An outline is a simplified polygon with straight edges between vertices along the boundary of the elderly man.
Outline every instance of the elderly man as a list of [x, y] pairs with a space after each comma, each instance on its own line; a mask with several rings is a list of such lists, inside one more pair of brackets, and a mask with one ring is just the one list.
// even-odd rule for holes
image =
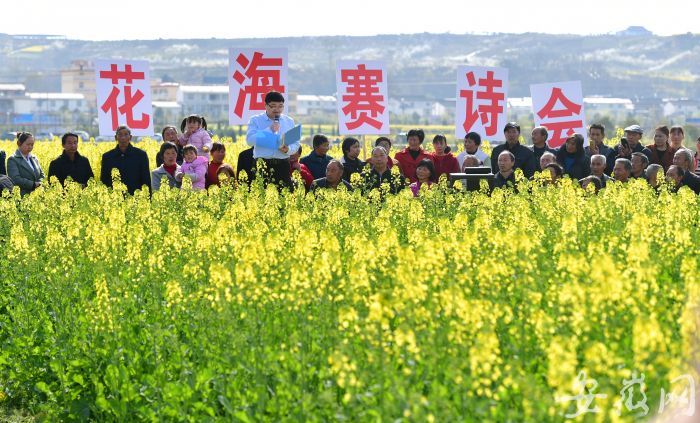
[[594, 154], [590, 159], [590, 164], [591, 174], [599, 178], [600, 182], [601, 188], [605, 188], [607, 183], [613, 179], [605, 173], [607, 166], [606, 157], [602, 154]]
[[663, 167], [658, 164], [651, 164], [646, 168], [647, 181], [651, 187], [657, 188], [660, 184], [659, 178], [658, 176], [660, 171], [663, 178]]
[[370, 168], [363, 171], [363, 192], [368, 192], [374, 189], [380, 188], [385, 182], [389, 187], [389, 192], [395, 194], [405, 187], [405, 183], [404, 178], [399, 173], [393, 174], [391, 169], [388, 168], [387, 159], [388, 155], [386, 151], [383, 147], [373, 147], [371, 156], [368, 161]]
[[540, 168], [543, 169], [549, 164], [552, 163], [556, 163], [556, 157], [554, 153], [550, 152], [546, 152], [540, 157], [539, 164]]
[[632, 165], [629, 159], [622, 158], [618, 158], [615, 162], [613, 170], [614, 179], [621, 182], [626, 183], [631, 176], [632, 170]]
[[513, 186], [515, 185], [514, 168], [516, 160], [514, 154], [507, 150], [500, 153], [497, 160], [498, 171], [495, 176], [494, 181], [494, 188], [500, 188], [508, 185]]
[[666, 174], [666, 180], [672, 184], [672, 191], [675, 192], [683, 186], [683, 180], [685, 176], [686, 172], [679, 166], [675, 165], [671, 165], [668, 170]]
[[639, 179], [647, 179], [646, 169], [649, 164], [649, 160], [647, 156], [643, 153], [639, 152], [634, 152], [631, 157], [632, 171], [632, 178]]
[[500, 155], [503, 151], [509, 151], [513, 155], [515, 162], [514, 168], [520, 168], [526, 178], [530, 178], [534, 173], [536, 169], [534, 154], [530, 149], [524, 146], [519, 143], [520, 131], [520, 126], [514, 122], [510, 122], [505, 125], [504, 130], [506, 141], [505, 143], [494, 148], [491, 157], [491, 166], [494, 173], [498, 171], [499, 167], [497, 162]]
[[541, 171], [543, 168], [540, 167], [540, 160], [543, 154], [547, 152], [554, 153], [557, 151], [549, 147], [547, 142], [548, 136], [548, 132], [547, 128], [543, 126], [539, 126], [534, 128], [531, 133], [531, 138], [533, 145], [528, 147], [533, 153], [534, 159], [535, 159], [536, 171]]
[[350, 183], [342, 179], [344, 170], [343, 164], [338, 160], [332, 158], [326, 167], [326, 176], [315, 180], [311, 183], [310, 191], [314, 192], [315, 191], [322, 188], [327, 188], [335, 190], [343, 184], [347, 190], [351, 191], [352, 187]]
[[697, 194], [700, 194], [700, 176], [695, 175], [693, 172], [694, 164], [693, 155], [690, 150], [683, 148], [674, 153], [673, 164], [679, 167], [684, 171], [683, 180], [683, 185], [687, 186]]

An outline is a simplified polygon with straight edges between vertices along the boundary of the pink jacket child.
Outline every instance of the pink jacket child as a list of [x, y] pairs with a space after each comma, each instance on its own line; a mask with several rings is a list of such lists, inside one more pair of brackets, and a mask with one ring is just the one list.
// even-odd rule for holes
[[[208, 162], [209, 156], [209, 152], [212, 147], [212, 140], [208, 132], [204, 129], [200, 127], [190, 134], [184, 133], [179, 136], [179, 141], [181, 145], [185, 145], [189, 144], [196, 147], [198, 156], [205, 157]], [[206, 147], [207, 151], [203, 151], [203, 147], [207, 146]]]
[[206, 178], [205, 177], [208, 166], [208, 159], [202, 156], [198, 156], [191, 162], [184, 161], [180, 169], [175, 176], [176, 179], [181, 180], [185, 177], [189, 177], [192, 182], [192, 186], [193, 190], [204, 190]]

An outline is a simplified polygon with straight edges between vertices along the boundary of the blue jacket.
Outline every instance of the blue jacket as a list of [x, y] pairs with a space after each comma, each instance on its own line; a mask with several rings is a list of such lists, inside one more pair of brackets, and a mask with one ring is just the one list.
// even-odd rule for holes
[[313, 175], [314, 179], [319, 179], [325, 177], [326, 173], [326, 168], [328, 164], [333, 158], [329, 155], [321, 156], [317, 155], [315, 151], [311, 151], [308, 155], [300, 159], [300, 163], [301, 163], [307, 166]]

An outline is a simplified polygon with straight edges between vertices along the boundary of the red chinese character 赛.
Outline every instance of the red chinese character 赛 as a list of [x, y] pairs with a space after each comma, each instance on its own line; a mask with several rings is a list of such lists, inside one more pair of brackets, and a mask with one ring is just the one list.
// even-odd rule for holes
[[[542, 125], [546, 126], [548, 130], [554, 131], [549, 141], [550, 146], [555, 147], [561, 145], [566, 141], [566, 137], [573, 135], [575, 133], [574, 128], [583, 128], [583, 123], [581, 119], [555, 122], [546, 122], [545, 119], [551, 119], [577, 116], [581, 113], [582, 106], [573, 102], [565, 96], [561, 88], [554, 87], [546, 104], [537, 113], [538, 117], [542, 120]], [[561, 107], [556, 109], [558, 103]]]
[[376, 118], [384, 112], [385, 106], [381, 104], [384, 100], [384, 96], [380, 92], [379, 84], [383, 81], [382, 69], [367, 69], [365, 64], [359, 64], [356, 69], [341, 69], [341, 81], [347, 84], [347, 94], [342, 95], [342, 101], [347, 103], [341, 110], [346, 116], [349, 115], [351, 120], [345, 124], [349, 131], [358, 128], [365, 124], [367, 124], [377, 129], [382, 128], [382, 122]]
[[[487, 71], [485, 78], [479, 78], [478, 81], [473, 72], [468, 72], [466, 76], [469, 87], [477, 86], [480, 90], [460, 90], [460, 96], [466, 100], [466, 110], [465, 119], [463, 126], [466, 132], [470, 132], [474, 124], [480, 119], [487, 136], [495, 136], [499, 127], [498, 117], [504, 110], [504, 106], [505, 94], [496, 90], [503, 88], [503, 81], [494, 78], [494, 71]], [[479, 104], [475, 107], [475, 103]]]
[[112, 130], [116, 130], [118, 126], [118, 118], [119, 114], [125, 115], [127, 126], [133, 129], [145, 129], [149, 127], [150, 123], [150, 115], [143, 113], [140, 119], [134, 119], [134, 109], [145, 96], [139, 89], [132, 93], [132, 85], [135, 80], [145, 80], [145, 72], [134, 72], [131, 64], [126, 64], [123, 71], [118, 70], [117, 64], [110, 64], [110, 70], [99, 71], [100, 79], [110, 79], [113, 85], [119, 84], [119, 80], [124, 80], [126, 85], [123, 87], [124, 99], [124, 103], [119, 106], [118, 101], [121, 90], [115, 85], [107, 99], [100, 107], [102, 111], [106, 113], [111, 112]]
[[[280, 77], [281, 69], [283, 65], [283, 59], [278, 57], [274, 58], [265, 58], [261, 52], [255, 52], [251, 60], [242, 53], [240, 53], [235, 62], [243, 68], [243, 72], [237, 70], [233, 75], [233, 79], [241, 86], [234, 110], [234, 114], [242, 118], [246, 101], [248, 102], [250, 110], [265, 110], [264, 96], [270, 91], [277, 91], [281, 93], [285, 93], [285, 87], [281, 84]], [[248, 85], [243, 84], [248, 80]]]

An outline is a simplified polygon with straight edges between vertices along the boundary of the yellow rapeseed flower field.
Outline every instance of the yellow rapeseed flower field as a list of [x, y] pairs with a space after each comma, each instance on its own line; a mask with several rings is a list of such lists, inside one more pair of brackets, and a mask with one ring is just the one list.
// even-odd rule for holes
[[[129, 197], [120, 183], [112, 191], [93, 181], [84, 189], [50, 183], [22, 199], [17, 191], [0, 199], [0, 345], [0, 417], [16, 412], [51, 421], [89, 420], [100, 421], [472, 421], [476, 422], [633, 421], [671, 412], [687, 413], [690, 382], [698, 383], [698, 306], [700, 302], [699, 201], [691, 191], [654, 191], [641, 181], [611, 185], [596, 195], [567, 180], [555, 187], [520, 180], [518, 193], [497, 189], [493, 194], [452, 192], [443, 183], [413, 199], [410, 191], [381, 198], [356, 192], [282, 193], [255, 183], [249, 190], [228, 185], [202, 192], [164, 188], [150, 196], [145, 191]], [[78, 147], [98, 175], [101, 154], [115, 145], [85, 142]], [[36, 142], [35, 152], [44, 168], [60, 151], [60, 141]], [[154, 164], [158, 143], [140, 142]], [[225, 140], [231, 159], [246, 146]], [[15, 147], [6, 141], [0, 147], [11, 154]]]

